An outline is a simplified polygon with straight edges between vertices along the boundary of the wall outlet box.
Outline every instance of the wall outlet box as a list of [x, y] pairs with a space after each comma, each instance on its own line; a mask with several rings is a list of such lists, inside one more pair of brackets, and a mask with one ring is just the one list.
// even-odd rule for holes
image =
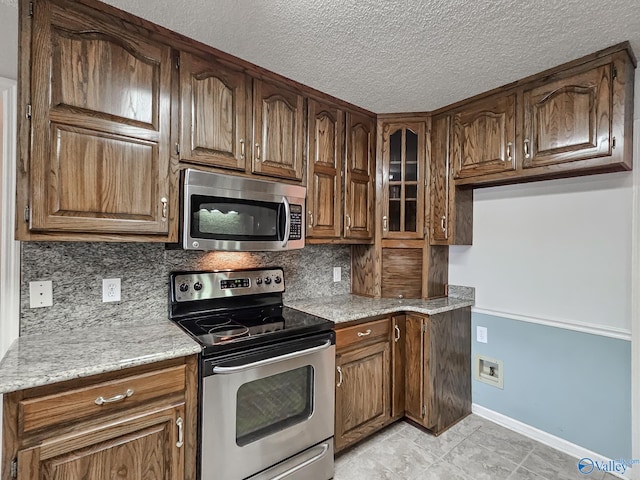
[[39, 281], [37, 282], [29, 282], [29, 288], [30, 308], [34, 308], [49, 307], [53, 305], [52, 294], [52, 281]]
[[341, 280], [341, 267], [333, 267], [333, 281], [336, 282], [340, 282]]
[[111, 302], [120, 301], [121, 297], [121, 278], [112, 278], [110, 279], [103, 279], [103, 302]]
[[478, 326], [477, 327], [477, 342], [482, 343], [488, 343], [488, 332], [486, 327]]

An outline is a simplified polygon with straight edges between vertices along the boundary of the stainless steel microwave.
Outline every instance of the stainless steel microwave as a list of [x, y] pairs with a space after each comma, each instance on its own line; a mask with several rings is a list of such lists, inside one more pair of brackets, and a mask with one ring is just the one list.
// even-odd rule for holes
[[183, 249], [194, 250], [250, 251], [273, 251], [304, 248], [305, 231], [303, 219], [306, 191], [305, 187], [235, 176], [207, 172], [194, 169], [186, 169], [183, 176], [182, 195], [181, 241]]

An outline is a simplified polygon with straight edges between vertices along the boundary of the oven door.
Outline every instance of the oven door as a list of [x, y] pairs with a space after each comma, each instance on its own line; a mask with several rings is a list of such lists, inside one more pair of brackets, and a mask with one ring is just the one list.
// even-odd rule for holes
[[[238, 358], [225, 359], [222, 363], [205, 365], [203, 379], [201, 429], [202, 434], [201, 455], [201, 480], [240, 480], [260, 472], [312, 447], [331, 440], [334, 432], [334, 382], [335, 348], [329, 335], [319, 338], [283, 343], [266, 352], [244, 354]], [[331, 458], [330, 475], [325, 478], [331, 478], [333, 470]], [[307, 462], [310, 469], [315, 462]]]

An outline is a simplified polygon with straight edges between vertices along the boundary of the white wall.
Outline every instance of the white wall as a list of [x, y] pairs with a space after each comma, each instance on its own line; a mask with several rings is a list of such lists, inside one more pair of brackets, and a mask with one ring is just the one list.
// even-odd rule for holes
[[0, 3], [0, 77], [15, 79], [17, 78], [17, 62], [18, 40], [18, 12], [16, 8]]

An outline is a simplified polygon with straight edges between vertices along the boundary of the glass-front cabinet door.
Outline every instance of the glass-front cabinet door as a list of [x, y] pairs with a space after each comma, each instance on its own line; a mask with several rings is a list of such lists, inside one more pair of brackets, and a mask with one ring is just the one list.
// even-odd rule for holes
[[382, 234], [383, 238], [424, 238], [424, 177], [426, 148], [425, 135], [425, 122], [412, 122], [410, 123], [382, 123], [383, 199]]

